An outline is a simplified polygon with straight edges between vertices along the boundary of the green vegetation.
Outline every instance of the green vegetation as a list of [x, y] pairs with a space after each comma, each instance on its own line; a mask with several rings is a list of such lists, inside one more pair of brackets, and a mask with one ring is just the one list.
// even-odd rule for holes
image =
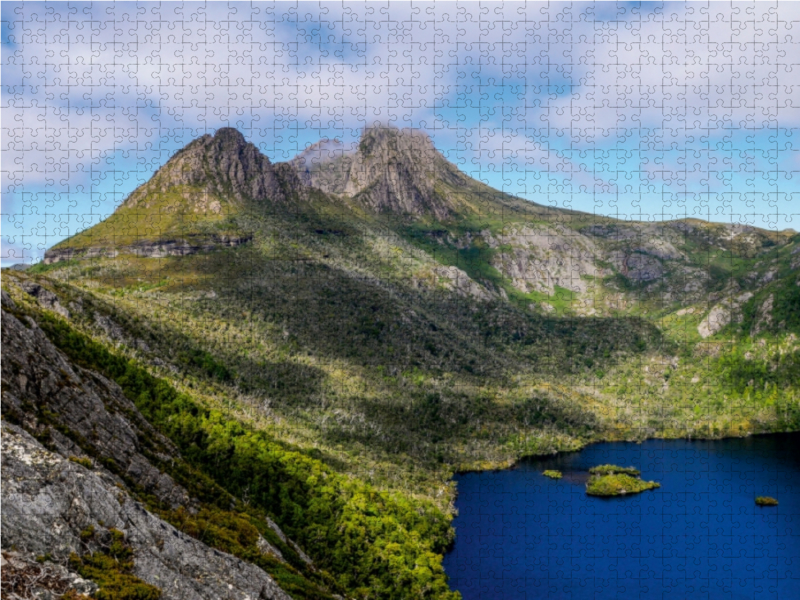
[[[260, 516], [257, 511], [241, 512], [225, 510], [215, 506], [206, 505], [194, 514], [183, 508], [154, 510], [156, 514], [183, 532], [211, 547], [235, 556], [260, 567], [272, 576], [281, 588], [292, 596], [293, 600], [333, 600], [334, 596], [328, 589], [344, 591], [327, 572], [312, 569], [302, 561], [294, 549], [283, 542]], [[288, 564], [273, 554], [263, 552], [258, 546], [259, 536], [266, 538], [269, 543], [279, 551]]]
[[[355, 597], [448, 597], [439, 557], [452, 536], [453, 471], [505, 467], [523, 456], [577, 449], [592, 441], [686, 436], [711, 438], [800, 429], [800, 333], [796, 269], [800, 236], [754, 229], [739, 234], [725, 226], [691, 219], [661, 224], [627, 222], [527, 203], [469, 179], [439, 162], [433, 199], [454, 211], [446, 218], [377, 213], [354, 198], [328, 196], [314, 188], [299, 194], [280, 181], [291, 202], [234, 202], [226, 191], [218, 212], [206, 210], [199, 188], [172, 186], [165, 194], [142, 191], [106, 221], [59, 244], [58, 248], [125, 247], [138, 242], [177, 236], [198, 241], [247, 232], [253, 243], [190, 256], [149, 259], [132, 256], [66, 262], [3, 276], [5, 281], [32, 279], [56, 293], [71, 315], [69, 326], [19, 290], [11, 292], [22, 315], [31, 313], [53, 340], [78, 363], [114, 379], [154, 425], [174, 441], [188, 462], [161, 466], [202, 501], [197, 515], [173, 511], [151, 498], [142, 499], [167, 520], [209, 544], [263, 566], [297, 597], [322, 597], [329, 592]], [[659, 484], [640, 481], [637, 469], [602, 465], [593, 472], [589, 487], [604, 494], [639, 491]], [[698, 329], [712, 306], [742, 297], [729, 325], [703, 339]], [[272, 518], [313, 556], [320, 570], [315, 575], [291, 549], [272, 539], [265, 518]], [[282, 551], [289, 565], [257, 551], [252, 542], [256, 531]], [[370, 144], [362, 141], [363, 151], [377, 157]]]
[[758, 506], [778, 506], [778, 501], [774, 498], [766, 496], [760, 496], [756, 497], [755, 501]]
[[615, 465], [607, 464], [590, 468], [589, 473], [593, 475], [607, 475], [622, 474], [634, 477], [638, 477], [642, 474], [639, 470], [633, 467], [620, 467]]
[[144, 582], [132, 574], [133, 568], [133, 553], [130, 545], [126, 543], [124, 534], [113, 527], [100, 534], [92, 527], [82, 533], [83, 542], [101, 546], [101, 550], [80, 555], [73, 553], [69, 560], [70, 568], [77, 572], [83, 577], [98, 583], [99, 589], [94, 596], [97, 600], [160, 600], [162, 590]]
[[588, 495], [599, 496], [614, 496], [639, 493], [648, 490], [661, 487], [659, 483], [651, 481], [644, 481], [640, 479], [623, 474], [615, 474], [611, 475], [603, 475], [590, 477], [586, 490]]
[[79, 464], [89, 469], [93, 468], [93, 463], [91, 459], [84, 457], [69, 456], [69, 460], [77, 464]]
[[[193, 243], [200, 244], [221, 235], [240, 236], [245, 234], [236, 219], [237, 209], [224, 199], [208, 195], [201, 187], [181, 185], [172, 187], [167, 191], [148, 194], [133, 206], [125, 205], [101, 222], [66, 239], [56, 245], [54, 249], [83, 249], [91, 247], [127, 247], [142, 243], [163, 240], [186, 239]], [[198, 212], [193, 203], [198, 201], [209, 205], [217, 202], [217, 211], [207, 209]], [[151, 185], [159, 186], [158, 177]]]
[[[117, 382], [148, 420], [174, 441], [188, 462], [235, 496], [248, 495], [254, 505], [270, 514], [287, 534], [299, 541], [320, 567], [334, 574], [337, 583], [354, 597], [400, 598], [410, 596], [417, 597], [456, 598], [447, 586], [440, 555], [451, 540], [450, 518], [430, 502], [379, 491], [359, 480], [338, 475], [323, 463], [215, 411], [201, 408], [189, 395], [179, 393], [165, 381], [154, 377], [131, 361], [115, 355], [77, 331], [61, 319], [42, 312], [39, 324], [53, 342], [76, 363], [100, 372]], [[191, 517], [179, 513], [164, 516], [214, 545], [244, 556], [251, 556], [255, 531], [239, 516], [225, 527], [219, 513], [210, 512]], [[102, 556], [97, 558], [81, 557], [85, 569], [94, 569], [94, 577], [102, 577], [108, 561]], [[203, 489], [192, 489], [205, 503], [226, 499], [202, 494]], [[87, 531], [87, 539], [95, 534]], [[257, 559], [266, 564], [267, 558]]]
[[557, 470], [545, 470], [543, 473], [544, 476], [549, 478], [556, 479], [561, 479], [563, 476], [562, 472]]

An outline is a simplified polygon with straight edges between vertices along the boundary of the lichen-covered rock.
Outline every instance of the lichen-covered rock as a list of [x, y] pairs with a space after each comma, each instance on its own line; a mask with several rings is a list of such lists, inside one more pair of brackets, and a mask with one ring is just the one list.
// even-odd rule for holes
[[56, 600], [68, 592], [90, 596], [98, 590], [97, 584], [87, 580], [64, 566], [53, 562], [44, 555], [36, 557], [13, 551], [3, 551], [0, 557], [0, 571], [2, 578], [2, 595], [7, 600]]
[[91, 470], [44, 448], [37, 440], [20, 428], [2, 421], [2, 503], [3, 507], [2, 546], [35, 555], [50, 554], [55, 562], [63, 562], [71, 554], [97, 550], [81, 533], [91, 526], [96, 530], [118, 529], [134, 552], [134, 575], [163, 591], [163, 598], [176, 600], [225, 598], [246, 600], [263, 599], [290, 600], [267, 573], [255, 566], [229, 555], [210, 548], [199, 541], [184, 534], [149, 512], [117, 485], [113, 477], [103, 470]]
[[557, 286], [574, 292], [586, 292], [589, 286], [586, 276], [598, 277], [602, 271], [595, 265], [595, 258], [599, 251], [593, 240], [575, 231], [558, 224], [550, 226], [511, 226], [501, 233], [494, 235], [485, 230], [482, 235], [487, 244], [496, 251], [491, 263], [522, 292], [540, 291], [552, 296]]
[[[32, 319], [24, 324], [13, 315], [2, 311], [2, 339], [3, 347], [2, 376], [2, 407], [4, 415], [24, 424], [29, 430], [40, 432], [50, 438], [57, 449], [67, 455], [84, 455], [89, 447], [94, 455], [112, 460], [121, 474], [171, 506], [188, 505], [189, 497], [185, 490], [157, 468], [143, 454], [143, 443], [147, 443], [148, 451], [166, 461], [177, 454], [175, 448], [149, 424], [116, 384], [96, 373], [75, 367], [56, 349]], [[76, 439], [82, 440], [81, 446], [76, 443]]]

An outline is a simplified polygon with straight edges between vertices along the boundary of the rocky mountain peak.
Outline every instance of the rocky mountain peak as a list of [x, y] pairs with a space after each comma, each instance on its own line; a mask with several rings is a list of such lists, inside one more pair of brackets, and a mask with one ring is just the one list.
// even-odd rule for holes
[[151, 180], [136, 190], [123, 205], [129, 207], [153, 204], [153, 194], [162, 194], [181, 186], [187, 186], [189, 196], [197, 196], [196, 201], [207, 202], [209, 196], [241, 202], [248, 198], [256, 201], [271, 200], [283, 200], [284, 196], [271, 163], [252, 143], [247, 142], [243, 134], [236, 129], [226, 127], [218, 130], [213, 136], [207, 134], [195, 140], [174, 155], [154, 176]]
[[348, 147], [337, 140], [324, 139], [308, 148], [292, 161], [303, 183], [329, 193], [352, 197], [376, 212], [392, 212], [417, 216], [430, 215], [443, 220], [452, 214], [452, 208], [448, 201], [435, 193], [435, 183], [442, 179], [452, 179], [458, 172], [437, 150], [427, 134], [419, 130], [380, 125], [365, 128], [357, 145]]

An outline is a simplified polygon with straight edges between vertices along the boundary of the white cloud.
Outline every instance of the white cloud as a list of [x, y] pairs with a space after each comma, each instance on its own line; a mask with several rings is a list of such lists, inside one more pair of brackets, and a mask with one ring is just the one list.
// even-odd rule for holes
[[[795, 31], [800, 27], [800, 4], [643, 4], [641, 10], [602, 4], [415, 4], [391, 3], [206, 4], [21, 4], [2, 10], [8, 42], [3, 46], [3, 167], [6, 190], [41, 189], [64, 193], [94, 186], [99, 171], [122, 159], [149, 172], [191, 137], [226, 124], [241, 127], [270, 154], [290, 155], [311, 140], [297, 132], [312, 127], [322, 136], [351, 135], [366, 123], [377, 121], [430, 128], [436, 144], [451, 143], [484, 166], [521, 172], [534, 167], [573, 179], [574, 187], [614, 194], [613, 161], [598, 169], [598, 156], [625, 150], [639, 153], [644, 182], [655, 174], [664, 185], [700, 182], [680, 174], [687, 169], [676, 158], [691, 154], [693, 171], [709, 173], [730, 155], [724, 144], [741, 146], [749, 134], [759, 146], [768, 143], [768, 130], [793, 131], [800, 127], [800, 86], [793, 83], [800, 69]], [[765, 161], [791, 174], [796, 161], [790, 149], [742, 164], [759, 171]], [[770, 187], [770, 180], [756, 177], [754, 185]]]

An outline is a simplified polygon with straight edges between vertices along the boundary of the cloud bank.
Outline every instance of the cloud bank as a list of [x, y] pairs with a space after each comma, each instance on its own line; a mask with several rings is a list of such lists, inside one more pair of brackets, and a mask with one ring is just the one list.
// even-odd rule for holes
[[532, 201], [630, 218], [655, 219], [690, 216], [780, 228], [800, 225], [799, 170], [800, 74], [800, 5], [766, 3], [576, 3], [393, 3], [179, 3], [2, 4], [2, 107], [3, 244], [11, 249], [22, 237], [32, 260], [56, 241], [102, 219], [176, 151], [194, 138], [223, 126], [238, 127], [274, 161], [287, 160], [323, 137], [351, 142], [365, 125], [378, 122], [426, 129], [438, 148], [466, 173]]

